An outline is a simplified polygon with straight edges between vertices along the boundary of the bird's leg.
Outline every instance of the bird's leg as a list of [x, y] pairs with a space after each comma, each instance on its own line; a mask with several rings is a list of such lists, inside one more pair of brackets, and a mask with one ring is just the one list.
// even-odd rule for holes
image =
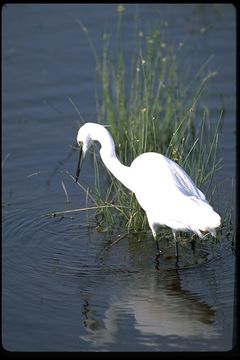
[[175, 255], [178, 261], [179, 256], [178, 245], [178, 239], [177, 241], [176, 231], [174, 230], [172, 230], [173, 235], [175, 244]]
[[191, 238], [191, 248], [192, 250], [194, 256], [195, 254], [196, 244], [195, 237], [195, 233]]
[[156, 233], [155, 232], [154, 240], [155, 238], [157, 248], [156, 259], [156, 264], [155, 269], [159, 270], [160, 263], [159, 260], [160, 256], [162, 252], [159, 247], [159, 241], [158, 241]]
[[156, 242], [157, 251], [156, 255], [158, 256], [162, 254], [162, 252], [159, 247], [159, 242], [157, 238], [157, 235], [155, 234], [154, 238]]
[[174, 230], [172, 230], [173, 235], [175, 243], [175, 248], [176, 264], [177, 269], [178, 267], [179, 254], [178, 249], [178, 242], [176, 234], [176, 231]]
[[149, 223], [150, 227], [152, 231], [153, 237], [156, 242], [157, 251], [156, 255], [158, 256], [162, 254], [162, 252], [159, 247], [159, 242], [157, 238], [157, 234], [154, 228], [154, 226]]
[[154, 240], [156, 240], [157, 254], [158, 255], [159, 255], [163, 252], [159, 249], [159, 242], [157, 238]]

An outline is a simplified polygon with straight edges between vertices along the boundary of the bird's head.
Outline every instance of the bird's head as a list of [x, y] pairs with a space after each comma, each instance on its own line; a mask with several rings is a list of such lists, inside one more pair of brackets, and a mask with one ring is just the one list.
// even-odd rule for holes
[[82, 149], [83, 158], [87, 151], [90, 147], [92, 143], [93, 142], [92, 137], [90, 134], [89, 123], [85, 123], [78, 131], [77, 138], [77, 143], [80, 148], [80, 149]]
[[77, 136], [77, 143], [79, 147], [79, 151], [80, 151], [77, 169], [76, 177], [76, 181], [77, 183], [79, 177], [82, 161], [87, 151], [90, 147], [93, 141], [98, 141], [102, 145], [104, 144], [105, 148], [109, 153], [114, 152], [114, 144], [112, 139], [110, 135], [103, 125], [88, 122], [83, 125], [79, 130]]
[[92, 143], [92, 138], [91, 138], [89, 130], [87, 124], [84, 124], [79, 130], [77, 136], [77, 144], [79, 147], [79, 157], [76, 174], [76, 183], [78, 180], [81, 168], [82, 162], [88, 149], [89, 149]]

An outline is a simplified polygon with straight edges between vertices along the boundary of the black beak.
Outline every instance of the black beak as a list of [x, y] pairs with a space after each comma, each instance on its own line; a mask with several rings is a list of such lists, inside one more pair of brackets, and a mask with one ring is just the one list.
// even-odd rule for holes
[[79, 177], [81, 166], [81, 165], [83, 158], [83, 153], [82, 146], [83, 148], [83, 143], [80, 142], [79, 145], [79, 156], [77, 168], [76, 175], [76, 177], [75, 178], [77, 183]]

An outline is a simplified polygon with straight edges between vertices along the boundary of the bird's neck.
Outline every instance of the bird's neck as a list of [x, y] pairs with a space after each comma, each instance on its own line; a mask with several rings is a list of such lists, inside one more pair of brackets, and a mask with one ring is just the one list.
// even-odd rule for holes
[[120, 162], [116, 156], [115, 149], [115, 145], [113, 139], [111, 135], [106, 128], [98, 124], [95, 124], [92, 131], [92, 140], [98, 141], [101, 145], [100, 154], [103, 161], [105, 165], [112, 174], [125, 186], [132, 191], [131, 171], [130, 167], [124, 165]]
[[133, 192], [132, 188], [131, 171], [130, 167], [124, 165], [120, 162], [116, 156], [115, 149], [112, 149], [111, 154], [110, 156], [109, 153], [106, 149], [105, 151], [105, 146], [103, 146], [100, 151], [101, 157], [103, 162], [110, 172], [126, 187]]

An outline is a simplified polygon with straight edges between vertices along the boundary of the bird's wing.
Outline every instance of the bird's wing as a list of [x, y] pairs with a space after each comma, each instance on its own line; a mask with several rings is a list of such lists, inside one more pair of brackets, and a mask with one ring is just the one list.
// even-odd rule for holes
[[208, 203], [203, 193], [199, 190], [191, 179], [181, 167], [171, 160], [164, 156], [156, 153], [145, 153], [134, 160], [131, 166], [134, 180], [134, 192], [141, 206], [146, 212], [148, 219], [150, 225], [159, 224], [166, 225], [174, 229], [190, 230], [195, 232], [201, 237], [201, 230], [208, 230], [214, 234], [214, 229], [219, 223], [219, 217]]
[[192, 180], [187, 174], [178, 164], [171, 160], [167, 158], [165, 158], [167, 162], [173, 178], [175, 182], [175, 184], [178, 188], [184, 195], [192, 197], [193, 196], [203, 201], [207, 202], [205, 195], [199, 190]]
[[176, 197], [176, 194], [183, 195], [189, 197], [195, 197], [198, 199], [207, 203], [205, 196], [196, 186], [189, 176], [186, 173], [177, 163], [162, 155], [157, 153], [144, 153], [135, 159], [131, 165], [134, 176], [134, 183], [133, 187], [135, 191], [142, 199], [146, 196], [146, 201], [151, 197], [153, 202], [156, 199], [168, 199]]

